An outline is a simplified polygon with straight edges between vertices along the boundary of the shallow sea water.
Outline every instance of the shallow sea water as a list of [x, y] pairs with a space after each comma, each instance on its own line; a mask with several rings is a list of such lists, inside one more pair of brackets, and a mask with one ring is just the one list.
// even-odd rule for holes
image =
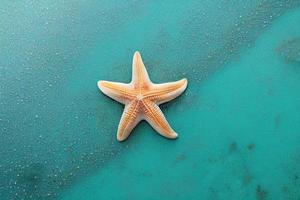
[[[92, 2], [76, 1], [29, 1], [15, 2], [4, 0], [0, 9], [0, 82], [0, 137], [0, 199], [58, 199], [67, 200], [92, 199], [259, 199], [300, 199], [300, 6], [300, 1], [190, 1], [183, 3], [179, 1], [97, 1]], [[175, 100], [161, 107], [171, 125], [179, 134], [178, 140], [168, 140], [160, 136], [145, 122], [138, 125], [126, 142], [118, 143], [116, 139], [116, 131], [123, 107], [100, 93], [96, 85], [99, 79], [126, 82], [130, 81], [132, 56], [135, 50], [140, 50], [151, 78], [155, 82], [173, 81], [185, 77], [189, 80], [188, 88], [184, 94]]]

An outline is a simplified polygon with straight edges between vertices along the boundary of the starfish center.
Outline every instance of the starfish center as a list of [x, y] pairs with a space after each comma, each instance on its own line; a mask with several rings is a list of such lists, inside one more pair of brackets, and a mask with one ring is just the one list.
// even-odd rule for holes
[[138, 100], [143, 100], [144, 96], [142, 94], [138, 94], [137, 97]]

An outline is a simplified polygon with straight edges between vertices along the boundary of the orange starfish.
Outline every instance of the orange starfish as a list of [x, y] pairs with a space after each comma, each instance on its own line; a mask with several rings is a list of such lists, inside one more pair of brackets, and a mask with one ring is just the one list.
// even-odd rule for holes
[[117, 101], [125, 105], [125, 108], [118, 127], [117, 138], [120, 141], [125, 140], [130, 134], [133, 129], [141, 120], [145, 120], [161, 135], [168, 138], [177, 138], [177, 134], [170, 126], [158, 105], [169, 101], [180, 95], [187, 87], [187, 79], [183, 79], [178, 81], [160, 84], [155, 84], [151, 82], [139, 52], [134, 53], [132, 67], [132, 81], [128, 84], [116, 82], [102, 81], [98, 81], [98, 87], [104, 94]]

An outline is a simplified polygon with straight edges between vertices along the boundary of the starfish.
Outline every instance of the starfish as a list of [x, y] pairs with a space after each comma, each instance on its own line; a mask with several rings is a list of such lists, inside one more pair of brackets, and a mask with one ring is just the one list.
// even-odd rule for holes
[[175, 82], [164, 83], [160, 84], [154, 84], [150, 79], [141, 57], [140, 53], [136, 51], [133, 56], [132, 69], [132, 78], [131, 82], [127, 84], [123, 83], [106, 81], [98, 81], [98, 87], [104, 94], [117, 101], [125, 106], [118, 128], [117, 135], [117, 140], [122, 141], [126, 139], [137, 124], [142, 120], [146, 120], [158, 133], [167, 138], [173, 139], [177, 138], [177, 134], [170, 126], [159, 107], [160, 104], [170, 101], [183, 93], [187, 86], [187, 79], [183, 79]]

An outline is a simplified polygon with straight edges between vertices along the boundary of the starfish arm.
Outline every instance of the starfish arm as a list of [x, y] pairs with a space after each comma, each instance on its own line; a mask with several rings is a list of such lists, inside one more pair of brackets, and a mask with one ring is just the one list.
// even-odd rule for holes
[[138, 124], [141, 119], [141, 118], [139, 114], [139, 107], [140, 101], [132, 101], [132, 102], [125, 106], [120, 122], [118, 127], [117, 138], [120, 141], [124, 141], [130, 134], [134, 127]]
[[105, 81], [98, 81], [98, 86], [101, 91], [106, 95], [115, 100], [123, 104], [125, 104], [130, 100], [134, 98], [135, 96], [131, 90], [130, 88], [130, 84], [126, 84], [122, 83]]
[[136, 88], [141, 88], [145, 86], [151, 82], [144, 64], [142, 60], [142, 58], [139, 52], [137, 50], [134, 54], [133, 58], [132, 67], [132, 82]]
[[177, 138], [177, 133], [171, 128], [164, 115], [160, 109], [154, 102], [148, 101], [143, 101], [144, 109], [144, 119], [160, 134], [165, 137], [170, 138], [172, 139]]
[[177, 97], [182, 94], [185, 90], [187, 86], [187, 79], [182, 79], [180, 80], [175, 82], [171, 82], [162, 84], [153, 84], [153, 85], [150, 91], [144, 94], [145, 98], [151, 99], [153, 101], [157, 104], [161, 104], [169, 101]]

